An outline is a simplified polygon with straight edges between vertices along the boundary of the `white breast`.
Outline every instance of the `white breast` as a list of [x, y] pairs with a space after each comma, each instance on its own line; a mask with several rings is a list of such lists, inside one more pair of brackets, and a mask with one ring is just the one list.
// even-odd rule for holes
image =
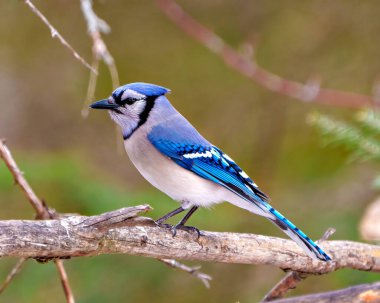
[[132, 137], [126, 140], [124, 144], [129, 157], [133, 163], [146, 180], [147, 180], [154, 186], [175, 200], [180, 202], [187, 208], [193, 205], [206, 206], [224, 201], [226, 200], [226, 191], [228, 196], [230, 195], [228, 191], [221, 186], [198, 176], [194, 173], [183, 168], [170, 159], [161, 154], [148, 140], [142, 128], [140, 128], [134, 133]]

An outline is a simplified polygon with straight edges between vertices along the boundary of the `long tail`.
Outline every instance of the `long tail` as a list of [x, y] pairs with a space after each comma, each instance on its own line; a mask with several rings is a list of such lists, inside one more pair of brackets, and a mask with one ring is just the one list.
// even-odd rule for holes
[[303, 232], [298, 228], [290, 221], [270, 205], [268, 203], [264, 202], [268, 210], [272, 216], [266, 216], [267, 220], [268, 219], [281, 229], [300, 246], [301, 246], [310, 257], [317, 258], [323, 261], [327, 261], [331, 260], [330, 256], [329, 256], [312, 240]]

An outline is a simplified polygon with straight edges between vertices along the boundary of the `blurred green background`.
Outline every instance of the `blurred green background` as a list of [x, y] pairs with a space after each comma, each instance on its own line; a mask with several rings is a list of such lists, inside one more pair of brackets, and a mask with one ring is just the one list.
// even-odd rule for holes
[[[172, 89], [169, 99], [207, 138], [235, 159], [272, 199], [273, 205], [290, 218], [314, 239], [319, 238], [328, 227], [336, 227], [335, 239], [360, 240], [357, 227], [365, 207], [376, 196], [370, 185], [377, 169], [373, 164], [349, 163], [344, 148], [322, 148], [320, 135], [306, 123], [307, 115], [316, 110], [339, 118], [352, 117], [353, 110], [302, 103], [268, 91], [226, 67], [222, 61], [173, 25], [157, 8], [153, 1], [100, 1], [95, 3], [95, 11], [108, 22], [113, 32], [104, 39], [116, 61], [122, 83], [141, 81], [159, 84]], [[17, 161], [38, 195], [58, 211], [90, 215], [130, 205], [149, 203], [155, 208], [150, 214], [155, 219], [178, 206], [170, 199], [150, 186], [138, 173], [117, 146], [115, 127], [105, 113], [93, 112], [84, 120], [80, 114], [87, 88], [89, 73], [51, 34], [22, 1], [0, 1], [0, 137], [5, 138]], [[271, 71], [290, 79], [304, 82], [310, 75], [319, 75], [323, 86], [371, 95], [372, 86], [380, 71], [380, 3], [376, 1], [339, 0], [335, 1], [274, 0], [236, 1], [205, 1], [195, 0], [178, 2], [190, 13], [236, 48], [247, 40], [257, 45], [255, 55], [259, 63]], [[196, 279], [182, 272], [170, 269], [155, 260], [124, 255], [72, 259], [65, 262], [76, 299], [82, 302], [257, 302], [285, 273], [274, 267], [202, 263], [202, 270], [213, 277], [211, 289], [207, 289]], [[65, 302], [57, 273], [52, 262], [45, 265], [30, 261], [0, 298], [0, 302]], [[264, 219], [223, 203], [211, 210], [201, 210], [191, 220], [191, 224], [205, 230], [247, 232], [285, 237], [282, 233]], [[91, 60], [91, 43], [78, 1], [34, 1], [68, 41], [87, 59]], [[0, 219], [31, 219], [35, 214], [13, 181], [4, 164], [0, 161]], [[343, 270], [325, 276], [307, 278], [293, 294], [301, 294], [330, 290], [378, 280], [379, 276], [373, 273]], [[101, 66], [95, 99], [107, 97], [113, 89], [107, 69]], [[0, 262], [0, 281], [4, 279], [17, 260], [3, 258]]]

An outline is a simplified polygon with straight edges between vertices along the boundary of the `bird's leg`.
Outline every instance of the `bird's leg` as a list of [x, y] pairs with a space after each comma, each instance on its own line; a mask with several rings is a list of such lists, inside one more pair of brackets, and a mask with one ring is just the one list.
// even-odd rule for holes
[[186, 226], [184, 225], [190, 217], [198, 208], [198, 206], [193, 206], [186, 215], [182, 218], [180, 222], [172, 228], [173, 238], [176, 234], [176, 230], [179, 229], [185, 230], [188, 231], [196, 232], [198, 237], [196, 238], [199, 238], [201, 234], [201, 233], [198, 228], [197, 228], [193, 226]]
[[176, 226], [178, 227], [179, 226], [184, 226], [184, 225], [195, 211], [198, 209], [198, 206], [193, 206], [189, 211], [181, 220]]
[[162, 226], [165, 221], [174, 216], [184, 211], [185, 209], [182, 207], [180, 207], [172, 211], [155, 221], [155, 222], [157, 225]]

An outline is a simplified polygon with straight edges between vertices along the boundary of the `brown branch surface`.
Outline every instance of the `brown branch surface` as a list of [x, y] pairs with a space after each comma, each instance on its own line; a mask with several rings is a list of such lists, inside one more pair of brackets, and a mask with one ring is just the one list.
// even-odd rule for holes
[[113, 212], [91, 217], [73, 216], [64, 217], [59, 220], [31, 221], [25, 220], [16, 220], [0, 221], [0, 256], [13, 256], [39, 258], [71, 257], [121, 253], [162, 259], [169, 258], [215, 262], [254, 264], [266, 264], [289, 270], [319, 274], [330, 272], [342, 268], [349, 268], [368, 271], [380, 271], [380, 246], [347, 241], [328, 241], [323, 243], [323, 249], [331, 255], [334, 261], [330, 262], [324, 262], [309, 258], [293, 241], [278, 238], [249, 234], [206, 232], [197, 240], [196, 234], [180, 231], [174, 239], [171, 231], [157, 226], [150, 218], [134, 217], [137, 213], [147, 211], [151, 208], [147, 204], [135, 207], [125, 208]]
[[316, 303], [314, 302], [323, 303], [340, 303], [344, 302], [357, 303], [380, 303], [380, 282], [376, 283], [359, 285], [335, 291], [328, 292], [302, 296], [295, 297], [273, 301], [273, 303]]
[[183, 31], [206, 47], [221, 58], [230, 67], [268, 90], [305, 102], [315, 102], [330, 105], [357, 108], [369, 106], [378, 106], [373, 97], [354, 93], [331, 89], [321, 88], [315, 80], [305, 84], [283, 78], [270, 72], [251, 59], [241, 54], [230, 46], [224, 40], [209, 29], [200, 23], [187, 13], [174, 0], [155, 0], [161, 11]]

